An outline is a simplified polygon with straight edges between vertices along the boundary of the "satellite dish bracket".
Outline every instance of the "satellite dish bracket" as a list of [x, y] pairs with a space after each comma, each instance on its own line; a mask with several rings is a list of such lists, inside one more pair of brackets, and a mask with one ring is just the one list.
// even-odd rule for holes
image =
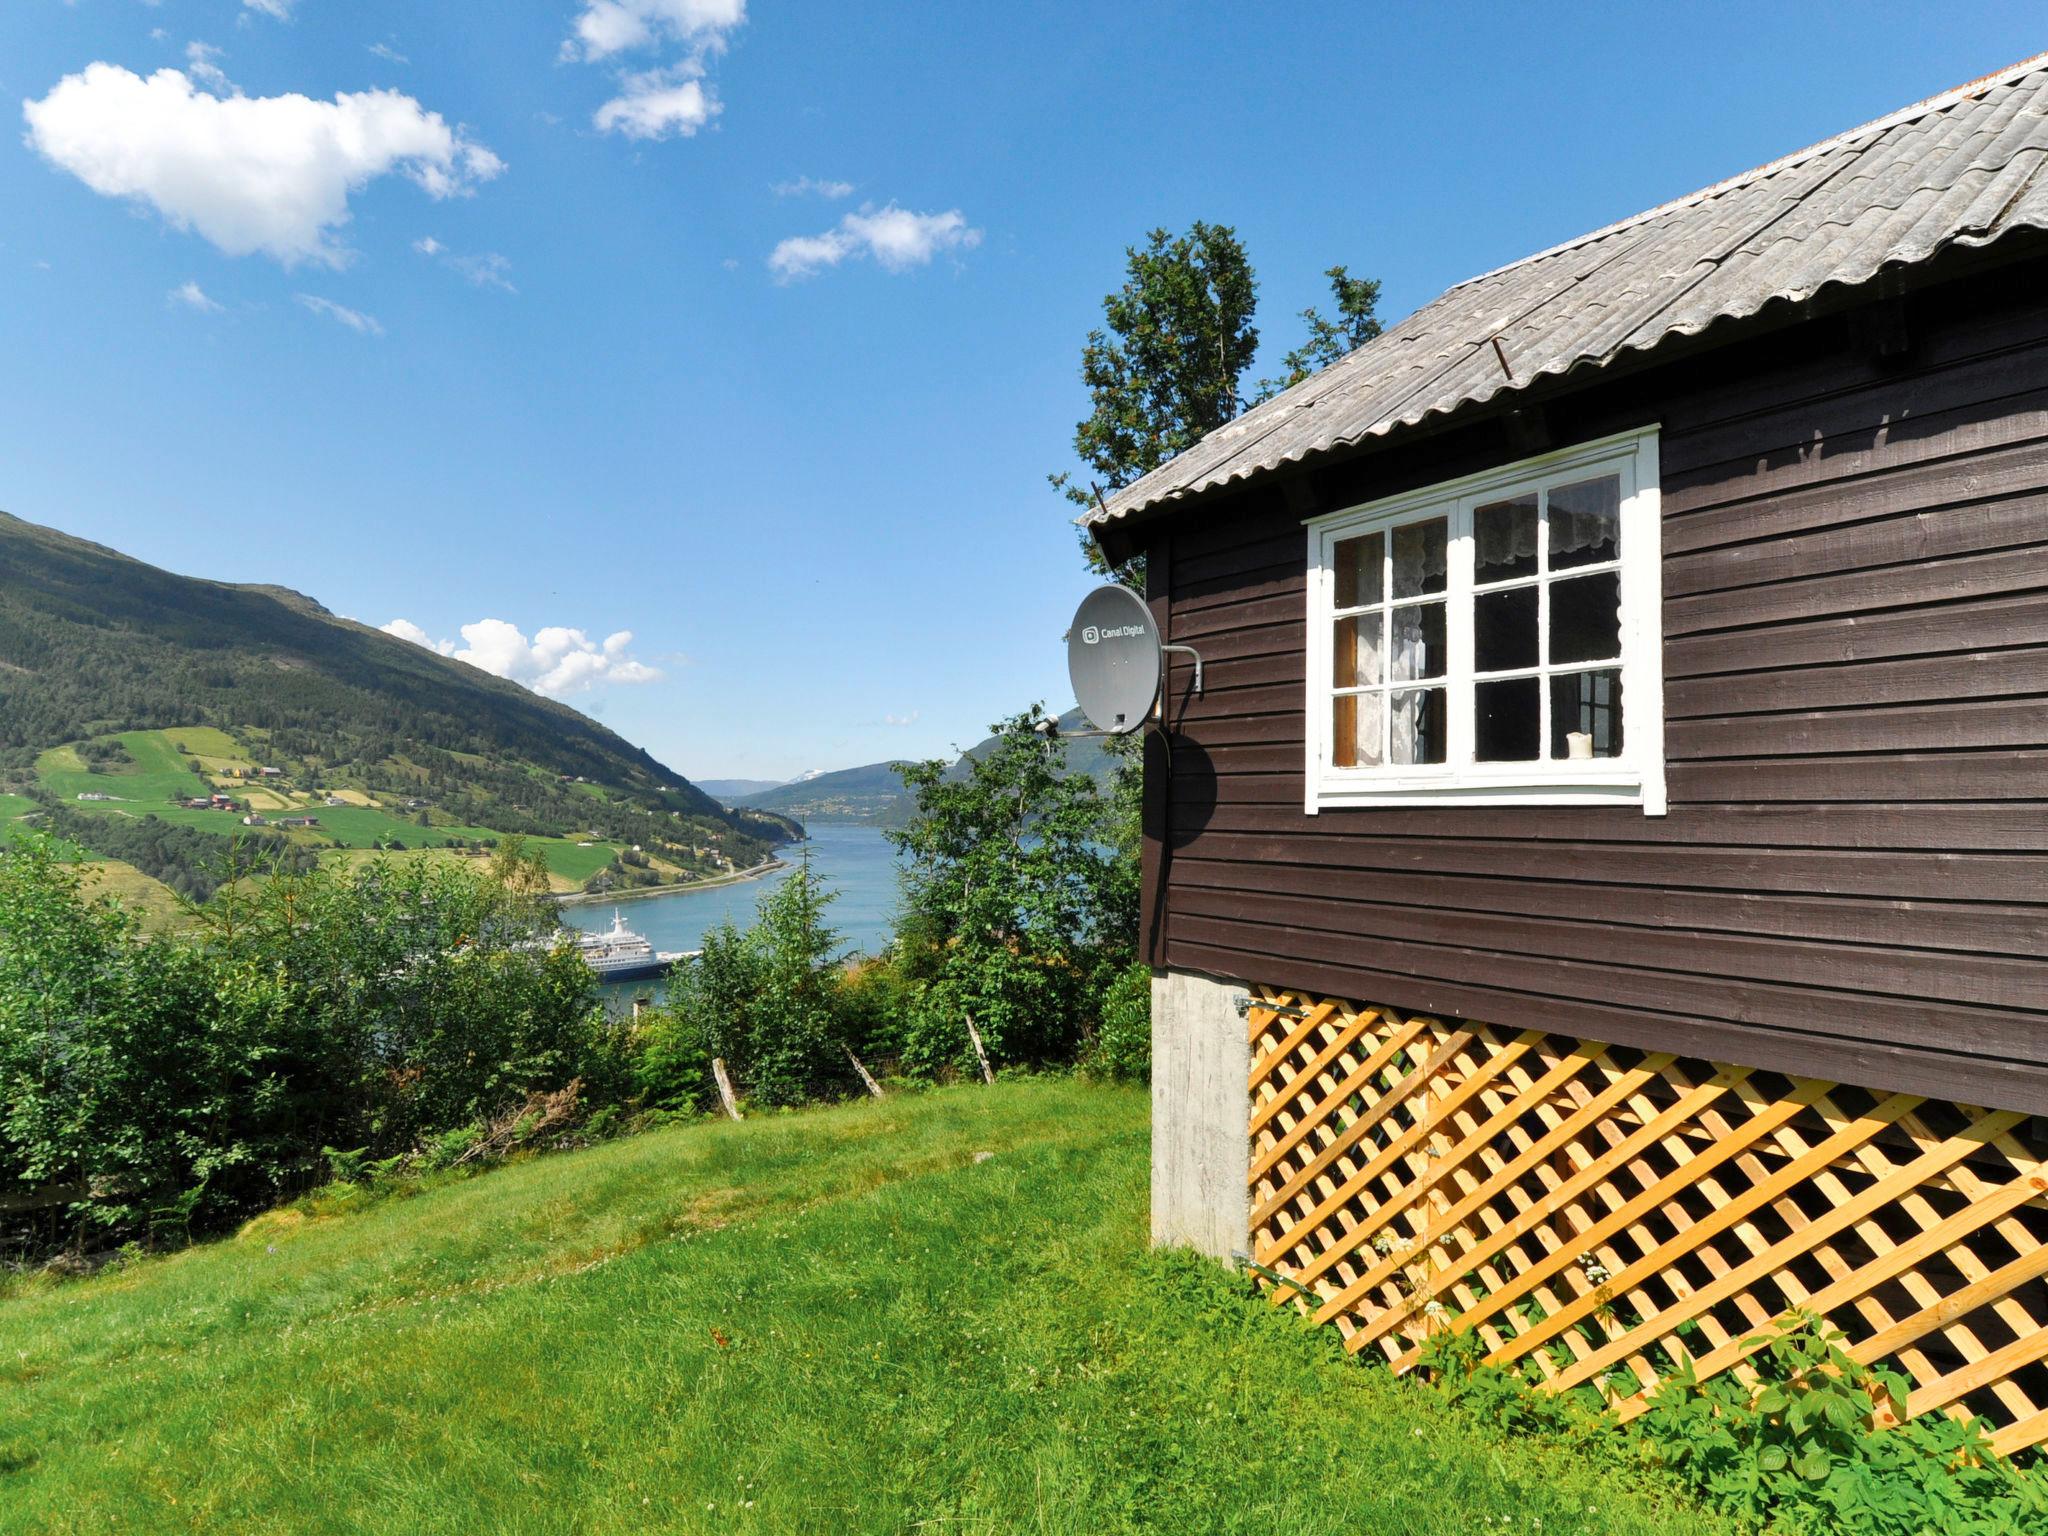
[[1161, 643], [1159, 648], [1162, 653], [1175, 653], [1187, 655], [1193, 659], [1193, 692], [1196, 697], [1202, 697], [1204, 689], [1203, 661], [1198, 651], [1187, 645]]

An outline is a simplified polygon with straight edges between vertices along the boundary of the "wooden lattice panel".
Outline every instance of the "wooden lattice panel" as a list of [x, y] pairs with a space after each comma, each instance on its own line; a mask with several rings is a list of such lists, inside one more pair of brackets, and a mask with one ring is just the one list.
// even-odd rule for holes
[[1432, 1332], [1475, 1330], [1495, 1363], [1516, 1364], [1557, 1391], [1593, 1383], [1628, 1419], [1667, 1372], [1688, 1359], [1701, 1377], [1744, 1367], [1758, 1331], [1797, 1307], [1820, 1313], [1845, 1334], [1856, 1359], [1891, 1362], [1915, 1383], [1905, 1412], [1987, 1417], [2002, 1452], [2048, 1443], [2048, 1153], [2028, 1116], [1463, 1021], [1256, 988], [1251, 1028], [1251, 1258], [1273, 1296], [1340, 1328], [1351, 1350], [1377, 1349], [1405, 1370]]

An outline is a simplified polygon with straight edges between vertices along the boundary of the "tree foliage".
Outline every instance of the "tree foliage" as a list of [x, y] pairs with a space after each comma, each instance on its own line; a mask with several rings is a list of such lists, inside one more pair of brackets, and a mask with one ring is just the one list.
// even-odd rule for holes
[[1377, 280], [1350, 277], [1347, 267], [1339, 264], [1327, 270], [1337, 317], [1327, 320], [1313, 305], [1303, 310], [1300, 317], [1307, 328], [1306, 340], [1283, 357], [1283, 374], [1278, 378], [1261, 381], [1257, 398], [1263, 401], [1337, 362], [1384, 331], [1376, 312], [1381, 286]]
[[[1151, 231], [1145, 245], [1126, 248], [1126, 282], [1104, 300], [1104, 326], [1091, 331], [1084, 347], [1081, 373], [1090, 398], [1090, 413], [1076, 425], [1073, 445], [1089, 476], [1084, 482], [1059, 473], [1050, 479], [1076, 506], [1094, 505], [1093, 483], [1108, 492], [1128, 485], [1233, 418], [1240, 408], [1240, 380], [1256, 354], [1259, 336], [1252, 322], [1258, 287], [1249, 260], [1232, 227], [1198, 221], [1179, 237], [1162, 228]], [[1094, 562], [1093, 545], [1083, 540]]]
[[973, 1070], [970, 1018], [996, 1065], [1069, 1063], [1093, 1028], [1103, 990], [1134, 953], [1136, 878], [1129, 859], [1118, 854], [1114, 805], [1087, 775], [1065, 772], [1065, 745], [1041, 728], [1047, 718], [1037, 707], [995, 726], [996, 747], [952, 771], [940, 760], [905, 766], [903, 776], [918, 804], [909, 826], [890, 835], [906, 858], [896, 954], [916, 988], [906, 1024], [904, 1064], [923, 1073]]
[[89, 897], [47, 839], [26, 837], [0, 851], [0, 1210], [28, 1210], [46, 1243], [65, 1222], [76, 1235], [212, 1228], [320, 1180], [328, 1147], [387, 1157], [579, 1080], [600, 1096], [624, 1090], [619, 1036], [597, 1005], [593, 977], [544, 905], [462, 869], [374, 863], [346, 872], [289, 873], [226, 886], [200, 928], [143, 942], [132, 918], [115, 904]]

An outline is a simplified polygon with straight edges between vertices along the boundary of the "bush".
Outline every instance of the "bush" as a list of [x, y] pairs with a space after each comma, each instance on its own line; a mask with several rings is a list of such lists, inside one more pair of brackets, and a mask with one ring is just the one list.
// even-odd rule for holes
[[31, 1211], [16, 1237], [28, 1249], [136, 1235], [179, 1238], [220, 1226], [323, 1181], [332, 1147], [370, 1167], [577, 1082], [609, 1099], [631, 1089], [625, 1042], [597, 1005], [593, 978], [543, 905], [467, 872], [371, 864], [348, 874], [273, 875], [252, 895], [231, 884], [198, 930], [144, 943], [132, 918], [109, 901], [89, 899], [47, 840], [23, 838], [0, 853], [0, 1207]]
[[1701, 1383], [1685, 1366], [1668, 1378], [1637, 1423], [1663, 1461], [1681, 1472], [1718, 1508], [1783, 1531], [1828, 1536], [1975, 1536], [2048, 1529], [2048, 1479], [2022, 1471], [1989, 1450], [1983, 1420], [1963, 1424], [1940, 1414], [1921, 1415], [1892, 1428], [1873, 1428], [1880, 1400], [1903, 1408], [1911, 1385], [1901, 1374], [1859, 1364], [1840, 1348], [1844, 1337], [1808, 1313], [1768, 1336], [1752, 1360], [1758, 1380], [1749, 1384], [1726, 1372]]
[[1103, 995], [1096, 1029], [1080, 1064], [1087, 1075], [1106, 1081], [1149, 1083], [1151, 1064], [1151, 969], [1138, 962], [1116, 972]]

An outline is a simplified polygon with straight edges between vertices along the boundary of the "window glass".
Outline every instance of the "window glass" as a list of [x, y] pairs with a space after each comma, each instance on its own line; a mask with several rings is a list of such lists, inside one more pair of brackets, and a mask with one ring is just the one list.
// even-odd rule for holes
[[1549, 587], [1549, 660], [1552, 664], [1615, 659], [1620, 654], [1619, 572], [1609, 572], [1554, 582]]
[[1390, 742], [1389, 761], [1396, 765], [1441, 764], [1447, 759], [1447, 692], [1442, 688], [1395, 690], [1390, 695]]
[[1478, 594], [1474, 600], [1474, 666], [1481, 673], [1536, 666], [1539, 660], [1538, 649], [1539, 590], [1534, 584]]
[[1384, 534], [1375, 532], [1365, 536], [1341, 540], [1335, 545], [1335, 606], [1341, 610], [1379, 603], [1383, 599]]
[[1375, 767], [1381, 764], [1382, 715], [1383, 696], [1377, 693], [1337, 696], [1333, 701], [1332, 764], [1337, 767]]
[[1611, 475], [1550, 489], [1548, 515], [1550, 568], [1557, 570], [1612, 561], [1619, 557], [1620, 477]]
[[1623, 751], [1622, 675], [1618, 667], [1556, 676], [1551, 679], [1552, 738], [1549, 756], [1558, 759], [1613, 758]]
[[1529, 677], [1478, 683], [1475, 687], [1475, 760], [1482, 762], [1534, 761], [1540, 757], [1541, 720], [1541, 678]]
[[1383, 681], [1381, 670], [1381, 649], [1383, 612], [1376, 611], [1336, 621], [1333, 663], [1333, 686], [1339, 688], [1378, 684]]
[[1393, 681], [1408, 681], [1442, 676], [1446, 669], [1446, 605], [1439, 601], [1394, 607], [1388, 657]]
[[[1310, 669], [1321, 697], [1309, 699], [1308, 809], [1455, 799], [1481, 804], [1639, 803], [1652, 815], [1665, 808], [1655, 574], [1632, 566], [1658, 557], [1653, 525], [1656, 467], [1653, 432], [1537, 459], [1308, 524], [1320, 539], [1311, 548]], [[1624, 680], [1638, 715], [1624, 733]]]
[[1447, 518], [1433, 518], [1401, 525], [1393, 529], [1393, 595], [1396, 599], [1442, 593], [1447, 587]]
[[1473, 511], [1474, 581], [1479, 585], [1537, 574], [1538, 507], [1534, 491], [1512, 499], [1480, 506]]

